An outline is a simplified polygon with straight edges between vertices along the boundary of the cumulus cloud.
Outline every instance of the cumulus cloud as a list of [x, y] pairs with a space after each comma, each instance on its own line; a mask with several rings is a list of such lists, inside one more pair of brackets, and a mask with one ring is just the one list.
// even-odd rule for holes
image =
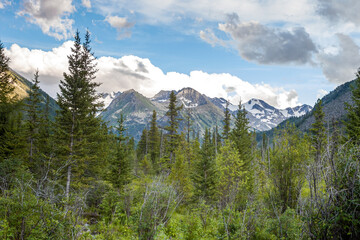
[[340, 1], [336, 0], [318, 0], [318, 10], [319, 14], [320, 14], [332, 22], [349, 22], [359, 26], [360, 22], [360, 14], [359, 16], [360, 8], [360, 1], [356, 0], [344, 0]]
[[89, 0], [82, 0], [82, 5], [87, 8], [90, 9], [91, 7], [91, 1]]
[[329, 93], [329, 92], [323, 89], [319, 89], [317, 93], [317, 99], [320, 99]]
[[23, 5], [23, 9], [17, 13], [18, 15], [23, 16], [30, 22], [39, 26], [45, 34], [54, 37], [59, 40], [70, 38], [73, 31], [72, 27], [74, 20], [68, 18], [70, 14], [74, 12], [75, 8], [72, 4], [72, 0], [24, 0]]
[[[228, 34], [235, 43], [239, 53], [244, 59], [262, 64], [290, 64], [288, 63], [301, 64], [312, 63], [312, 55], [317, 52], [317, 48], [304, 28], [298, 27], [294, 28], [291, 30], [283, 30], [276, 28], [271, 28], [256, 22], [248, 22], [244, 23], [240, 22], [237, 14], [233, 14], [229, 16], [229, 20], [227, 23], [219, 24], [218, 29]], [[200, 32], [200, 37], [212, 45], [219, 42], [219, 44], [223, 45], [223, 40], [217, 38], [215, 34], [209, 30], [206, 32]]]
[[[282, 108], [291, 107], [298, 105], [298, 98], [297, 93], [293, 90], [286, 90], [282, 88], [273, 87], [268, 84], [252, 84], [228, 73], [215, 74], [211, 74], [201, 71], [193, 71], [188, 74], [173, 72], [164, 73], [160, 68], [153, 65], [149, 59], [145, 59], [130, 55], [119, 58], [109, 57], [101, 57], [97, 59], [98, 66], [97, 81], [103, 84], [97, 89], [101, 92], [123, 91], [133, 88], [148, 97], [151, 97], [161, 90], [179, 90], [185, 87], [191, 87], [202, 93], [210, 97], [222, 97], [228, 99], [236, 105], [239, 101], [241, 96], [241, 101], [246, 101], [252, 98], [257, 98], [262, 99], [274, 106]], [[64, 71], [66, 72], [68, 67], [67, 57], [70, 53], [70, 49], [73, 44], [70, 40], [60, 46], [49, 51], [35, 50], [30, 50], [14, 44], [5, 52], [11, 59], [10, 67], [21, 74], [31, 79], [36, 69], [39, 69], [41, 84], [42, 88], [54, 97], [58, 89], [58, 85]]]
[[5, 6], [10, 5], [11, 5], [11, 2], [7, 0], [0, 0], [0, 9], [6, 8], [5, 7]]
[[355, 73], [358, 67], [360, 62], [360, 56], [359, 47], [349, 36], [342, 34], [337, 34], [339, 45], [336, 51], [325, 51], [325, 50], [318, 55], [318, 60], [324, 74], [329, 81], [333, 83], [340, 84], [351, 80], [355, 78]]
[[134, 25], [134, 23], [128, 21], [127, 18], [123, 17], [113, 16], [107, 16], [105, 20], [106, 21], [114, 28], [117, 30], [117, 39], [119, 40], [131, 36], [131, 29]]
[[41, 84], [43, 89], [51, 95], [55, 97], [58, 90], [58, 85], [64, 71], [66, 71], [68, 64], [67, 57], [71, 52], [71, 48], [73, 45], [73, 41], [67, 41], [60, 46], [49, 51], [44, 51], [35, 49], [31, 50], [27, 48], [23, 48], [16, 44], [13, 44], [10, 49], [6, 50], [6, 55], [10, 57], [10, 67], [21, 74], [23, 74], [27, 79], [32, 79], [34, 73], [37, 68], [39, 71]]

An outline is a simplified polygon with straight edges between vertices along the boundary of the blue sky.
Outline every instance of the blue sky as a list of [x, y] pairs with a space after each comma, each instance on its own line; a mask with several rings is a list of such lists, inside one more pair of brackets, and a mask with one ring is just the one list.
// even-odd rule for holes
[[177, 90], [183, 87], [191, 87], [211, 97], [224, 97], [236, 104], [240, 98], [244, 101], [254, 98], [261, 98], [276, 107], [284, 108], [302, 103], [313, 105], [317, 98], [332, 90], [338, 85], [353, 79], [360, 64], [359, 44], [360, 40], [360, 3], [356, 0], [345, 0], [341, 2], [334, 0], [221, 0], [184, 1], [174, 0], [102, 0], [22, 0], [16, 1], [0, 0], [0, 39], [4, 44], [11, 59], [11, 68], [31, 79], [35, 69], [39, 68], [41, 84], [44, 90], [55, 96], [58, 83], [67, 68], [67, 59], [73, 34], [78, 29], [83, 35], [87, 27], [92, 35], [92, 47], [98, 60], [99, 73], [96, 80], [102, 83], [100, 92], [121, 91], [133, 88], [146, 96], [150, 97], [160, 90]]

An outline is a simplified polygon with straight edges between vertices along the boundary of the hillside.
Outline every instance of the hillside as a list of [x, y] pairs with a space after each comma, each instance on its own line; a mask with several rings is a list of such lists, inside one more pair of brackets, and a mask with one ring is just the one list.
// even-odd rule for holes
[[[351, 94], [351, 86], [354, 85], [354, 80], [343, 84], [339, 86], [321, 99], [322, 101], [323, 110], [325, 115], [324, 119], [326, 123], [330, 123], [334, 120], [338, 122], [341, 127], [343, 122], [346, 118], [347, 112], [345, 108], [345, 104], [346, 102], [350, 104], [352, 103]], [[311, 127], [314, 122], [313, 110], [304, 115], [299, 117], [292, 117], [282, 122], [275, 128], [268, 131], [262, 132], [271, 138], [272, 138], [275, 130], [278, 129], [284, 128], [287, 122], [295, 125], [299, 129], [304, 132], [308, 131]], [[260, 142], [262, 133], [260, 133], [257, 138]]]
[[[32, 86], [32, 82], [31, 82], [19, 74], [12, 70], [10, 70], [11, 72], [12, 80], [12, 84], [13, 84], [15, 88], [15, 92], [18, 96], [20, 101], [21, 100], [25, 100], [25, 104], [26, 103], [26, 99], [29, 95], [30, 87]], [[47, 97], [49, 97], [50, 101], [49, 107], [50, 113], [51, 118], [54, 118], [56, 114], [56, 111], [58, 108], [56, 101], [51, 97], [44, 91], [40, 89], [40, 95], [41, 103], [40, 103], [43, 108], [45, 108], [46, 102]]]

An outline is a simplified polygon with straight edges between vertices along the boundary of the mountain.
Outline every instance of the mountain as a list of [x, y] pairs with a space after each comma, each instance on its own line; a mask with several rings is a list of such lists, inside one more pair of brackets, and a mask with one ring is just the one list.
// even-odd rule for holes
[[[323, 111], [325, 115], [324, 118], [325, 124], [330, 124], [333, 120], [338, 122], [341, 128], [346, 117], [347, 113], [345, 107], [345, 103], [352, 104], [351, 94], [351, 86], [355, 84], [355, 80], [342, 84], [321, 99], [322, 101]], [[285, 127], [288, 122], [295, 125], [298, 129], [304, 132], [308, 131], [311, 127], [315, 120], [313, 114], [314, 109], [302, 116], [296, 117], [296, 116], [288, 118], [288, 119], [282, 122], [275, 128], [264, 132], [267, 136], [271, 138], [274, 134], [275, 129], [280, 129]], [[260, 134], [257, 138], [258, 141], [262, 140]]]
[[[15, 89], [15, 92], [18, 96], [20, 100], [25, 100], [25, 104], [26, 103], [26, 99], [29, 95], [29, 93], [30, 89], [33, 84], [33, 83], [14, 71], [10, 69], [10, 73], [12, 77], [12, 81], [10, 82], [14, 85]], [[50, 100], [49, 105], [49, 113], [51, 118], [54, 118], [58, 109], [58, 106], [55, 100], [47, 94], [47, 93], [40, 89], [40, 97], [41, 103], [40, 103], [43, 108], [45, 108], [47, 96]]]
[[[125, 126], [130, 136], [134, 136], [137, 141], [139, 139], [143, 128], [147, 127], [151, 118], [152, 111], [156, 110], [158, 118], [158, 124], [161, 128], [167, 125], [168, 120], [165, 115], [169, 101], [169, 96], [172, 91], [161, 91], [151, 98], [147, 98], [134, 90], [130, 90], [116, 95], [108, 107], [99, 115], [112, 126], [116, 126], [118, 117], [123, 114], [125, 118]], [[211, 98], [191, 88], [184, 88], [175, 92], [178, 102], [178, 106], [183, 105], [183, 109], [180, 112], [180, 117], [186, 120], [186, 116], [190, 116], [193, 132], [203, 134], [206, 128], [214, 128], [217, 124], [221, 132], [223, 118], [227, 100], [220, 98]], [[279, 123], [288, 118], [294, 116], [299, 116], [306, 113], [311, 110], [311, 106], [306, 105], [280, 110], [275, 108], [261, 100], [256, 99], [252, 99], [244, 104], [250, 124], [250, 127], [258, 131], [268, 130], [274, 127]], [[229, 103], [229, 111], [235, 116], [238, 106]], [[180, 123], [180, 129], [185, 129], [186, 125], [185, 120]]]
[[[218, 107], [214, 105], [210, 99], [206, 95], [202, 94], [195, 90], [191, 88], [184, 88], [176, 92], [176, 95], [179, 105], [183, 105], [183, 108], [180, 112], [180, 118], [185, 119], [189, 114], [192, 127], [195, 132], [201, 134], [205, 132], [205, 128], [212, 128], [218, 125], [222, 125], [223, 115], [223, 111]], [[154, 96], [153, 101], [162, 109], [164, 114], [167, 110], [169, 102], [168, 97], [167, 99], [155, 97]], [[168, 121], [167, 117], [164, 116], [159, 118], [159, 124], [161, 127], [166, 125]], [[185, 121], [180, 122], [180, 129], [185, 129], [186, 125]], [[163, 91], [163, 96], [169, 93]], [[159, 97], [159, 94], [155, 95]]]
[[140, 139], [142, 129], [146, 127], [151, 117], [152, 111], [155, 110], [159, 113], [163, 113], [164, 112], [149, 99], [132, 89], [119, 94], [113, 100], [109, 105], [100, 115], [110, 126], [117, 126], [117, 121], [121, 113], [126, 118], [124, 123], [127, 129], [128, 135], [132, 136], [136, 139]]
[[296, 117], [301, 116], [312, 110], [312, 107], [306, 104], [292, 108], [278, 109], [268, 104], [262, 100], [256, 99], [252, 99], [244, 104], [245, 108], [248, 113], [247, 116], [250, 122], [250, 126], [258, 131], [262, 131], [269, 130], [277, 126], [278, 124], [291, 117]]
[[102, 96], [99, 100], [103, 102], [104, 104], [103, 108], [106, 109], [114, 99], [118, 97], [121, 93], [120, 90], [119, 92], [115, 92], [107, 93], [102, 94]]

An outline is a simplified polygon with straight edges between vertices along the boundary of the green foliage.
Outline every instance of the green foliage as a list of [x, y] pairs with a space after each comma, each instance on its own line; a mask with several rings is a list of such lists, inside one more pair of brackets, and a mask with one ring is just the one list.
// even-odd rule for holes
[[240, 157], [234, 145], [230, 141], [226, 140], [224, 144], [221, 148], [216, 160], [217, 168], [219, 173], [218, 182], [218, 189], [220, 196], [219, 196], [221, 203], [224, 206], [234, 201], [241, 186], [243, 184], [246, 182], [246, 171], [244, 167], [244, 161]]
[[305, 167], [309, 157], [309, 148], [308, 143], [305, 139], [301, 137], [297, 129], [292, 125], [288, 125], [286, 129], [280, 131], [274, 140], [274, 144], [270, 152], [269, 176], [274, 186], [271, 197], [276, 199], [275, 203], [278, 203], [282, 213], [286, 211], [287, 208], [295, 208], [299, 198], [301, 189], [304, 181]]
[[64, 73], [64, 79], [60, 81], [60, 93], [57, 94], [58, 100], [58, 104], [60, 109], [56, 118], [56, 138], [58, 142], [57, 147], [58, 151], [59, 167], [66, 166], [66, 190], [65, 195], [68, 200], [70, 192], [70, 187], [79, 188], [86, 186], [97, 175], [103, 160], [99, 154], [100, 147], [97, 142], [101, 142], [102, 134], [100, 121], [96, 116], [97, 111], [101, 108], [102, 104], [97, 101], [101, 95], [96, 93], [96, 89], [100, 84], [94, 82], [96, 70], [95, 59], [89, 45], [90, 43], [90, 37], [89, 32], [86, 33], [84, 42], [82, 45], [78, 30], [75, 35], [75, 41], [71, 53], [68, 57], [69, 66], [68, 73]]
[[314, 108], [315, 109], [313, 113], [315, 120], [310, 130], [311, 136], [311, 142], [314, 152], [315, 157], [315, 161], [318, 162], [320, 161], [321, 155], [325, 147], [326, 143], [326, 130], [324, 124], [324, 113], [322, 109], [322, 101], [318, 100]]
[[234, 146], [238, 152], [239, 156], [249, 168], [251, 157], [251, 149], [252, 143], [251, 135], [249, 131], [249, 125], [248, 127], [249, 122], [246, 116], [246, 112], [245, 108], [241, 106], [241, 100], [239, 103], [239, 107], [236, 116], [235, 121], [235, 125], [234, 127], [230, 133], [230, 140], [233, 142]]
[[215, 158], [214, 150], [214, 146], [212, 145], [209, 131], [207, 128], [204, 135], [204, 139], [200, 153], [194, 160], [194, 171], [192, 177], [195, 188], [195, 192], [194, 196], [198, 199], [202, 199], [207, 202], [211, 202], [215, 200], [216, 192], [216, 186], [218, 179]]
[[184, 106], [177, 106], [177, 100], [174, 91], [172, 91], [170, 95], [169, 100], [168, 110], [165, 115], [168, 117], [168, 125], [163, 128], [168, 132], [167, 137], [168, 138], [167, 145], [167, 150], [170, 156], [170, 163], [172, 163], [174, 156], [174, 152], [178, 144], [179, 138], [179, 136], [177, 132], [179, 125], [179, 123], [182, 119], [177, 116], [179, 116], [179, 112], [182, 108]]
[[358, 144], [360, 144], [360, 68], [356, 74], [355, 86], [352, 87], [352, 98], [353, 104], [351, 105], [347, 103], [346, 105], [346, 109], [348, 113], [347, 116], [348, 119], [345, 123], [346, 131], [347, 135], [347, 139], [352, 142]]
[[114, 158], [110, 162], [110, 167], [109, 165], [110, 172], [108, 176], [109, 179], [113, 184], [116, 188], [122, 189], [124, 185], [128, 184], [131, 179], [131, 173], [132, 169], [131, 166], [131, 162], [134, 156], [131, 153], [133, 150], [128, 138], [125, 134], [124, 119], [122, 114], [118, 120], [118, 125], [117, 127], [118, 135], [116, 138], [116, 153]]
[[144, 156], [148, 154], [148, 132], [146, 128], [144, 128], [142, 132], [142, 133], [139, 143], [138, 141], [137, 150], [137, 158], [141, 160], [142, 158], [143, 160]]
[[229, 138], [230, 130], [231, 130], [230, 128], [230, 124], [231, 116], [228, 106], [229, 106], [229, 102], [227, 101], [226, 103], [226, 107], [224, 113], [224, 118], [223, 123], [224, 121], [223, 132], [223, 139], [227, 139]]
[[12, 84], [12, 77], [9, 71], [8, 64], [10, 60], [5, 54], [5, 50], [3, 45], [0, 41], [0, 157], [0, 161], [5, 158], [9, 157], [12, 155], [21, 154], [21, 149], [23, 148], [22, 143], [25, 139], [20, 138], [20, 125], [21, 115], [19, 115], [18, 111], [21, 104], [18, 100], [18, 96], [14, 93], [15, 88]]
[[184, 196], [184, 201], [188, 200], [192, 197], [193, 191], [193, 185], [191, 180], [191, 176], [190, 165], [186, 158], [185, 153], [186, 148], [185, 150], [186, 145], [184, 139], [183, 141], [175, 152], [176, 158], [175, 162], [172, 166], [171, 168], [171, 172], [169, 176], [169, 178], [172, 183], [176, 188], [178, 192], [182, 193]]

